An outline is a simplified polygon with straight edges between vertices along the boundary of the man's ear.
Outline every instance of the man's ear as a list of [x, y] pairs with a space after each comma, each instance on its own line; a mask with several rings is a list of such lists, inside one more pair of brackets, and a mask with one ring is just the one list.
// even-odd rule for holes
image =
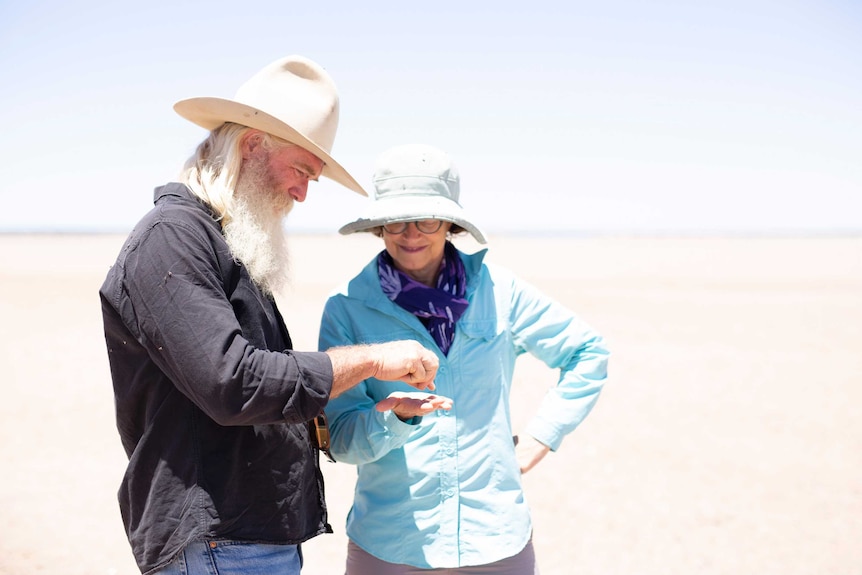
[[240, 147], [243, 159], [245, 160], [259, 152], [262, 147], [262, 142], [263, 136], [261, 132], [256, 130], [251, 130], [243, 135], [240, 143]]

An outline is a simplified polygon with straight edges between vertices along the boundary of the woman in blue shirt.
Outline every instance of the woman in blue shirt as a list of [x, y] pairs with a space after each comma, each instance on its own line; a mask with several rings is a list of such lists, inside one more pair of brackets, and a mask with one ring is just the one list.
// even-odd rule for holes
[[[596, 401], [606, 377], [607, 352], [602, 337], [570, 311], [503, 269], [483, 261], [487, 250], [469, 255], [458, 251], [447, 238], [464, 230], [484, 244], [485, 238], [459, 205], [459, 177], [447, 154], [430, 146], [411, 145], [394, 148], [381, 155], [374, 175], [375, 195], [367, 214], [339, 230], [344, 234], [367, 230], [383, 238], [385, 249], [346, 285], [328, 299], [322, 319], [319, 348], [413, 338], [439, 354], [435, 395], [414, 392], [407, 384], [393, 393], [392, 384], [369, 379], [330, 401], [325, 410], [330, 427], [333, 458], [359, 467], [355, 496], [347, 521], [348, 548], [347, 575], [399, 575], [446, 567], [445, 573], [538, 574], [531, 541], [532, 527], [520, 475], [533, 467], [587, 416]], [[561, 373], [525, 430], [513, 439], [509, 402], [515, 359], [526, 351]]]

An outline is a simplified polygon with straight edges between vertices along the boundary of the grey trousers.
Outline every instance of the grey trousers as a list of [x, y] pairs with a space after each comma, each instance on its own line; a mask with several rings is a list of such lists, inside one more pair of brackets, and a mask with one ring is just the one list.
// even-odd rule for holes
[[363, 550], [351, 540], [348, 544], [348, 550], [346, 566], [346, 575], [428, 575], [432, 574], [447, 575], [540, 575], [531, 540], [522, 551], [511, 557], [493, 563], [476, 566], [453, 568], [425, 569], [407, 565], [388, 563], [377, 558]]

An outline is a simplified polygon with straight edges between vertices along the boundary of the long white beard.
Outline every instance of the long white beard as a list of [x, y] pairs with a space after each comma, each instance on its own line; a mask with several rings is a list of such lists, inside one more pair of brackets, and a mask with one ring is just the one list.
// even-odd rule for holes
[[277, 295], [289, 284], [289, 263], [287, 243], [282, 221], [293, 207], [293, 200], [288, 194], [279, 194], [269, 180], [265, 165], [246, 163], [239, 177], [231, 211], [232, 219], [224, 228], [224, 236], [234, 259], [243, 264], [253, 280], [266, 294]]

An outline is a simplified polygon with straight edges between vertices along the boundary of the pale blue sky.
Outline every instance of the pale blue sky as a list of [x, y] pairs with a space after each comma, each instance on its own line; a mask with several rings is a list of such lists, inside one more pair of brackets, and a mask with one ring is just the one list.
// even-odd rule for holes
[[[16, 2], [0, 0], [0, 198], [0, 230], [128, 231], [151, 204], [153, 187], [171, 179], [205, 133], [172, 112], [173, 102], [191, 96], [232, 97], [237, 87], [262, 66], [286, 54], [299, 53], [316, 60], [333, 75], [342, 96], [341, 122], [333, 154], [367, 188], [376, 155], [390, 146], [418, 141], [448, 150], [462, 173], [462, 204], [486, 231], [651, 232], [862, 232], [862, 4], [855, 0], [640, 1], [418, 2], [153, 1], [133, 4], [89, 0]], [[362, 209], [364, 199], [326, 181], [312, 186], [309, 200], [291, 213], [289, 229], [333, 232]]]

